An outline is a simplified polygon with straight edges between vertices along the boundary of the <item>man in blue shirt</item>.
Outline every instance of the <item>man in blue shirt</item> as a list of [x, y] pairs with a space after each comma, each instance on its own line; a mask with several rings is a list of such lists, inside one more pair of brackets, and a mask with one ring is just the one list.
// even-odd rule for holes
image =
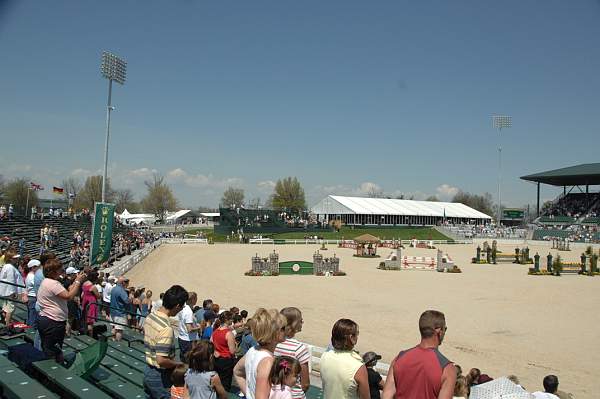
[[129, 300], [129, 296], [127, 292], [127, 288], [130, 280], [122, 276], [118, 280], [117, 285], [114, 286], [111, 292], [110, 311], [110, 317], [113, 322], [112, 327], [114, 331], [114, 337], [115, 341], [120, 341], [122, 338], [122, 332], [124, 327], [127, 323], [126, 311], [128, 310]]

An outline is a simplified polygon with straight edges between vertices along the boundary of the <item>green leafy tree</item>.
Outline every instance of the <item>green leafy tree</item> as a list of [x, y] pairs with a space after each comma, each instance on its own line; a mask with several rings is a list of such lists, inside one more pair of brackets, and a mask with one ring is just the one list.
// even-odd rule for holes
[[170, 187], [164, 182], [164, 176], [154, 174], [153, 179], [145, 182], [147, 189], [147, 195], [141, 200], [141, 205], [144, 211], [153, 213], [159, 220], [164, 220], [167, 211], [175, 211], [179, 206], [178, 201], [175, 197]]
[[235, 207], [239, 207], [245, 205], [244, 199], [245, 195], [244, 190], [240, 188], [228, 187], [224, 192], [220, 204], [224, 208]]
[[271, 197], [271, 203], [274, 208], [280, 210], [286, 210], [295, 213], [300, 213], [306, 209], [305, 193], [300, 183], [296, 177], [288, 177], [283, 179], [278, 180], [275, 186], [274, 191]]
[[9, 204], [13, 204], [15, 214], [19, 214], [24, 215], [27, 207], [27, 197], [29, 191], [29, 207], [37, 205], [38, 199], [36, 191], [30, 189], [30, 183], [29, 179], [23, 178], [14, 178], [4, 185], [4, 201], [7, 208]]

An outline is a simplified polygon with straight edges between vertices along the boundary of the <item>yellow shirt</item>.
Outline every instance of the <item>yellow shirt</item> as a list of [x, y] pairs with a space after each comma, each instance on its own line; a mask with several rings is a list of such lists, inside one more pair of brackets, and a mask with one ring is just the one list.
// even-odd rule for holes
[[154, 367], [159, 367], [156, 356], [167, 357], [171, 359], [175, 359], [175, 349], [174, 332], [172, 327], [170, 318], [162, 312], [158, 311], [148, 315], [144, 323], [144, 338], [146, 361], [147, 364]]
[[320, 359], [320, 370], [323, 387], [324, 399], [358, 399], [358, 385], [354, 378], [355, 374], [363, 364], [361, 357], [355, 351], [342, 351], [333, 350], [323, 353]]

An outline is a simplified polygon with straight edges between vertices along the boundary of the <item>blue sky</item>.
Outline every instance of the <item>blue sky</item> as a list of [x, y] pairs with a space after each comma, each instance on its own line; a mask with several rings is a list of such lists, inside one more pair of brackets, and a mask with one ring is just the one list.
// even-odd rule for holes
[[[268, 196], [276, 179], [290, 175], [300, 178], [311, 204], [327, 194], [363, 194], [373, 185], [392, 195], [403, 193], [421, 198], [434, 193], [447, 200], [457, 189], [496, 195], [498, 133], [491, 128], [491, 114], [512, 114], [514, 127], [503, 132], [503, 204], [518, 207], [535, 201], [535, 186], [518, 179], [522, 175], [580, 163], [599, 161], [600, 69], [600, 1], [380, 1], [301, 1], [208, 2], [204, 1], [62, 1], [44, 2], [0, 0], [0, 136], [5, 147], [0, 160], [0, 173], [7, 177], [26, 176], [46, 186], [58, 185], [65, 176], [84, 178], [102, 168], [107, 82], [99, 74], [101, 50], [110, 50], [128, 60], [127, 83], [114, 88], [110, 172], [115, 186], [132, 188], [141, 199], [144, 181], [155, 171], [165, 176], [184, 206], [215, 205], [228, 184], [246, 189], [246, 198]], [[550, 198], [557, 192], [545, 187], [542, 197]]]

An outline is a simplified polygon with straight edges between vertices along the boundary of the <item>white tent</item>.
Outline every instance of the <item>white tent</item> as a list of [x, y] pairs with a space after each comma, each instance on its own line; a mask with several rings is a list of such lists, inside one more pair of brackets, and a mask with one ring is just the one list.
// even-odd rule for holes
[[178, 221], [176, 220], [182, 217], [188, 213], [192, 211], [188, 209], [189, 210], [180, 210], [173, 213], [169, 214], [166, 219], [167, 221], [172, 223]]
[[[351, 224], [435, 224], [442, 219], [475, 220], [479, 222], [489, 222], [491, 217], [461, 203], [407, 200], [395, 199], [373, 198], [353, 197], [329, 195], [310, 209], [312, 213], [318, 215], [324, 215], [326, 219], [337, 218]], [[358, 222], [353, 223], [354, 219]]]
[[128, 224], [138, 224], [142, 223], [147, 224], [154, 224], [156, 220], [155, 215], [151, 214], [131, 214], [125, 209], [118, 217], [124, 222]]

